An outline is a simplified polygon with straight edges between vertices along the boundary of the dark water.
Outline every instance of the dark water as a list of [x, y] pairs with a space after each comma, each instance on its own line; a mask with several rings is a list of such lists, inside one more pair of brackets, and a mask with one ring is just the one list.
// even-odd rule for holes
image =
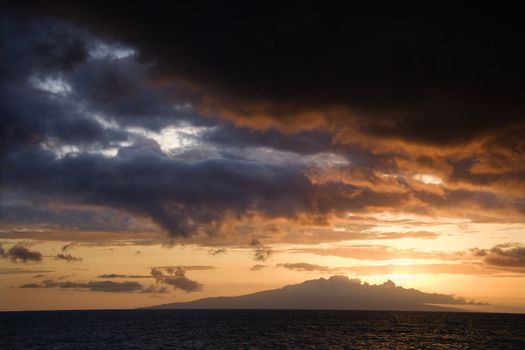
[[118, 311], [80, 311], [0, 313], [0, 348], [5, 349], [176, 349], [521, 349], [525, 349], [525, 315], [452, 313], [349, 311], [268, 311], [246, 310], [122, 310]]

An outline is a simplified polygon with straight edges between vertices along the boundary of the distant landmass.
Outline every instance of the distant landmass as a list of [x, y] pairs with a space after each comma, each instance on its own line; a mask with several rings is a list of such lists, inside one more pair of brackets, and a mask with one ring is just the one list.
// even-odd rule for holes
[[241, 296], [225, 297], [211, 297], [188, 302], [178, 302], [149, 307], [153, 309], [281, 309], [366, 310], [446, 311], [461, 311], [460, 306], [477, 303], [445, 294], [425, 293], [415, 289], [407, 289], [395, 285], [391, 280], [379, 285], [370, 285], [357, 279], [350, 279], [345, 276], [333, 276], [327, 279], [323, 278], [303, 282], [299, 284], [290, 285], [277, 289], [258, 292]]

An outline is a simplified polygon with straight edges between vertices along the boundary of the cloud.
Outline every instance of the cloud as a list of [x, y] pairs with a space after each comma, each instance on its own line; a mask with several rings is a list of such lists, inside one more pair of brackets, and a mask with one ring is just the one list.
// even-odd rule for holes
[[259, 271], [263, 269], [268, 267], [267, 265], [257, 264], [255, 265], [254, 265], [249, 269], [252, 271]]
[[312, 155], [324, 152], [328, 153], [339, 149], [344, 150], [344, 146], [337, 146], [332, 143], [332, 133], [325, 131], [307, 131], [289, 134], [283, 133], [279, 129], [272, 128], [265, 130], [259, 130], [251, 128], [237, 127], [228, 122], [218, 127], [211, 128], [206, 130], [201, 137], [201, 141], [216, 145], [222, 148], [230, 148], [234, 149], [250, 147], [262, 147], [280, 151], [297, 153], [303, 155]]
[[[176, 289], [180, 289], [186, 292], [194, 292], [202, 290], [203, 285], [196, 281], [189, 279], [186, 275], [186, 268], [183, 266], [171, 267], [173, 266], [167, 266], [165, 267], [155, 267], [151, 269], [151, 275], [156, 279], [157, 283], [165, 284], [173, 286]], [[190, 268], [187, 270], [207, 270], [214, 267], [206, 266], [187, 266]]]
[[284, 263], [280, 264], [277, 264], [278, 267], [281, 267], [292, 270], [304, 271], [308, 271], [310, 272], [314, 271], [319, 272], [331, 272], [333, 269], [329, 267], [306, 263]]
[[476, 256], [482, 258], [485, 264], [490, 267], [513, 271], [521, 271], [525, 272], [525, 246], [520, 243], [507, 243], [503, 244], [499, 244], [489, 249], [472, 249], [472, 253]]
[[427, 264], [389, 265], [354, 266], [343, 269], [348, 273], [353, 273], [360, 276], [381, 275], [410, 274], [428, 274], [432, 275], [439, 274], [452, 274], [475, 275], [481, 276], [488, 275], [494, 275], [495, 272], [484, 268], [482, 264], [475, 262], [470, 263], [439, 263], [435, 264], [429, 263]]
[[142, 285], [136, 282], [125, 282], [99, 281], [92, 281], [88, 283], [68, 282], [69, 281], [63, 282], [44, 281], [43, 285], [47, 288], [57, 287], [62, 289], [79, 288], [86, 288], [91, 291], [112, 292], [120, 293], [123, 292], [136, 292], [142, 290]]
[[196, 271], [209, 270], [216, 269], [216, 267], [215, 266], [203, 265], [185, 265], [181, 266], [178, 267], [182, 267], [185, 271]]
[[166, 287], [162, 286], [150, 285], [150, 286], [143, 288], [141, 292], [143, 293], [150, 294], [162, 294], [169, 293], [168, 289]]
[[18, 288], [53, 288], [66, 289], [85, 290], [95, 292], [124, 293], [164, 293], [167, 291], [162, 288], [158, 288], [154, 286], [150, 286], [145, 288], [138, 282], [126, 281], [122, 282], [104, 281], [76, 282], [68, 281], [45, 280], [40, 284], [31, 283], [22, 285]]
[[[438, 274], [455, 274], [485, 276], [497, 276], [499, 272], [493, 268], [485, 265], [478, 261], [463, 261], [461, 262], [427, 263], [415, 264], [408, 264], [398, 265], [394, 264], [384, 265], [368, 265], [331, 267], [301, 262], [297, 263], [285, 263], [277, 264], [277, 266], [291, 270], [324, 273], [342, 273], [353, 274], [357, 276], [387, 275], [404, 274], [429, 274], [433, 275]], [[511, 272], [520, 272], [514, 270]]]
[[27, 274], [38, 274], [54, 272], [54, 270], [46, 269], [34, 269], [14, 268], [0, 268], [0, 275], [6, 275]]
[[430, 239], [437, 239], [440, 235], [432, 232], [424, 231], [414, 231], [412, 232], [389, 232], [373, 233], [370, 235], [370, 239], [398, 239], [409, 238]]
[[202, 290], [202, 284], [196, 281], [191, 280], [183, 275], [176, 276], [168, 276], [162, 279], [162, 283], [170, 285], [177, 289], [180, 289], [186, 292], [193, 292]]
[[75, 262], [82, 261], [82, 258], [73, 256], [70, 254], [58, 254], [54, 256], [56, 260], [64, 260], [68, 262]]
[[430, 259], [453, 260], [463, 259], [465, 255], [460, 252], [456, 253], [452, 252], [448, 252], [436, 251], [432, 252], [424, 251], [420, 251], [413, 249], [398, 249], [393, 247], [381, 245], [350, 245], [352, 246], [327, 248], [294, 248], [290, 250], [293, 253], [308, 253], [323, 256], [334, 256], [346, 258], [373, 260], [404, 259]]
[[263, 262], [269, 259], [273, 254], [271, 247], [264, 246], [257, 238], [253, 238], [250, 244], [253, 248], [253, 260]]
[[210, 249], [207, 253], [213, 256], [225, 254], [227, 253], [227, 250], [224, 248], [220, 248], [216, 249]]
[[[350, 15], [340, 6], [282, 6], [271, 11], [264, 5], [239, 8], [242, 17], [218, 5], [195, 7], [177, 4], [158, 5], [153, 9], [145, 3], [124, 14], [119, 6], [106, 6], [103, 14], [97, 6], [61, 3], [54, 6], [31, 7], [29, 12], [44, 15], [49, 14], [75, 20], [81, 15], [82, 23], [95, 32], [118, 38], [136, 47], [143, 57], [155, 59], [156, 80], [189, 81], [204, 98], [198, 101], [199, 109], [243, 125], [262, 128], [274, 125], [284, 128], [306, 128], [314, 126], [353, 128], [358, 133], [381, 138], [399, 138], [413, 142], [443, 145], [461, 143], [520, 124], [523, 107], [519, 82], [525, 71], [520, 64], [524, 55], [514, 44], [523, 28], [516, 13], [479, 6], [475, 18], [462, 11], [452, 14], [436, 6], [432, 11], [398, 12], [388, 10], [388, 17], [373, 10], [362, 9]], [[448, 18], [448, 28], [457, 34], [452, 40], [442, 26], [443, 17]], [[185, 13], [186, 21], [173, 21], [172, 13]], [[487, 29], [487, 21], [507, 24]], [[232, 26], [223, 27], [220, 19], [227, 19]], [[496, 39], [487, 46], [485, 39], [490, 36]], [[224, 53], [220, 58], [215, 55], [219, 47]], [[155, 24], [148, 20], [152, 16], [155, 12]], [[136, 31], [122, 30], [135, 26]], [[271, 29], [260, 31], [261, 26]]]
[[[401, 211], [429, 217], [464, 217], [476, 221], [516, 221], [525, 218], [525, 199], [517, 189], [525, 188], [523, 99], [519, 88], [522, 52], [496, 56], [476, 39], [487, 28], [474, 20], [467, 31], [459, 17], [450, 21], [460, 34], [451, 41], [443, 36], [440, 16], [422, 19], [409, 16], [403, 21], [381, 20], [388, 30], [378, 33], [375, 22], [359, 18], [335, 26], [340, 15], [335, 9], [304, 8], [269, 14], [264, 11], [243, 14], [243, 18], [257, 18], [233, 25], [246, 30], [232, 30], [212, 25], [223, 8], [181, 12], [210, 21], [174, 23], [171, 18], [161, 18], [141, 34], [120, 31], [133, 19], [110, 5], [102, 15], [89, 5], [66, 5], [50, 19], [40, 19], [49, 10], [39, 6], [27, 9], [37, 20], [7, 13], [2, 31], [5, 63], [2, 72], [1, 168], [2, 200], [2, 236], [106, 243], [106, 237], [142, 244], [157, 244], [167, 239], [158, 233], [161, 229], [177, 240], [207, 242], [203, 237], [246, 240], [246, 236], [264, 237], [267, 246], [254, 247], [254, 259], [264, 262], [271, 254], [271, 240], [314, 242], [354, 239], [434, 239], [438, 234], [426, 231], [379, 233], [369, 227], [337, 232], [320, 231], [349, 213], [362, 215]], [[287, 237], [262, 226], [247, 227], [255, 217], [262, 222], [278, 221], [289, 228]], [[489, 34], [503, 38], [494, 45], [513, 51], [514, 46], [504, 44], [517, 31], [499, 27]], [[487, 75], [502, 57], [512, 57], [517, 61], [505, 61], [498, 75]], [[271, 23], [275, 29], [261, 33], [255, 23]], [[202, 22], [215, 28], [213, 38], [203, 34]], [[225, 55], [219, 59], [208, 53], [220, 46]], [[250, 33], [261, 40], [246, 41], [243, 33]], [[301, 18], [290, 26], [289, 16]], [[75, 19], [80, 10], [82, 23]], [[406, 56], [414, 61], [406, 65]]]
[[145, 246], [161, 244], [169, 246], [170, 241], [166, 234], [157, 229], [153, 231], [146, 231], [136, 232], [133, 230], [127, 230], [122, 228], [117, 231], [108, 228], [109, 231], [103, 230], [97, 231], [81, 229], [76, 230], [68, 229], [67, 226], [63, 227], [57, 226], [58, 227], [47, 228], [42, 225], [36, 224], [29, 224], [26, 229], [20, 230], [15, 227], [8, 225], [3, 232], [0, 232], [0, 237], [7, 239], [23, 239], [35, 241], [56, 241], [61, 242], [74, 238], [77, 245], [94, 247], [134, 245], [139, 246]]
[[20, 244], [16, 244], [6, 251], [0, 246], [0, 250], [1, 256], [10, 260], [15, 263], [20, 262], [24, 263], [31, 262], [38, 262], [42, 261], [42, 254], [39, 252], [30, 250], [22, 244], [18, 243]]
[[109, 274], [102, 274], [97, 276], [97, 278], [105, 279], [122, 278], [152, 278], [152, 276], [150, 275], [137, 275], [117, 274], [111, 273]]
[[62, 252], [66, 252], [68, 250], [73, 248], [75, 244], [76, 243], [72, 242], [68, 244], [67, 244], [63, 246], [62, 246], [61, 250]]
[[[81, 29], [61, 21], [41, 20], [22, 22], [9, 17], [5, 19], [12, 25], [3, 29], [3, 35], [20, 39], [6, 44], [4, 48], [7, 53], [6, 58], [11, 64], [11, 69], [1, 71], [7, 78], [0, 88], [6, 93], [3, 107], [6, 117], [1, 125], [8, 146], [14, 146], [37, 140], [58, 143], [58, 145], [72, 145], [87, 146], [95, 149], [106, 148], [113, 143], [127, 141], [126, 133], [104, 127], [91, 113], [102, 115], [110, 115], [125, 124], [157, 129], [181, 118], [173, 117], [177, 113], [171, 108], [173, 101], [167, 100], [163, 92], [155, 93], [153, 88], [144, 82], [144, 72], [148, 69], [148, 65], [140, 64], [132, 55], [118, 59], [90, 57], [89, 52], [93, 47], [102, 45], [101, 41]], [[32, 113], [40, 108], [42, 118], [33, 118]], [[67, 91], [57, 90], [56, 86], [67, 86]], [[27, 84], [14, 84], [15, 81], [23, 81]], [[9, 98], [19, 98], [18, 102], [10, 101]], [[79, 108], [80, 103], [87, 108]]]
[[163, 276], [163, 273], [161, 269], [159, 268], [153, 267], [152, 269], [151, 267], [150, 273], [152, 277], [159, 278]]
[[[147, 142], [121, 150], [116, 158], [109, 159], [102, 156], [84, 154], [60, 159], [43, 150], [35, 150], [12, 155], [6, 163], [11, 172], [4, 172], [1, 180], [7, 186], [24, 183], [27, 191], [60, 201], [78, 202], [88, 204], [95, 204], [92, 198], [97, 198], [96, 204], [115, 207], [135, 215], [149, 217], [174, 237], [182, 237], [201, 232], [211, 234], [220, 230], [220, 223], [229, 216], [244, 216], [250, 211], [256, 211], [267, 217], [283, 217], [293, 218], [303, 213], [309, 213], [322, 216], [346, 210], [360, 211], [370, 206], [382, 207], [401, 203], [407, 195], [391, 193], [380, 193], [350, 185], [339, 183], [312, 184], [304, 174], [302, 164], [266, 164], [246, 160], [224, 159], [212, 159], [196, 162], [188, 162], [170, 157], [163, 153], [155, 143]], [[155, 181], [151, 181], [141, 175], [144, 168], [156, 176]], [[34, 176], [37, 167], [47, 174], [38, 178]], [[201, 186], [202, 182], [207, 184], [206, 190]], [[26, 165], [31, 158], [31, 169]], [[101, 173], [97, 169], [107, 169]]]
[[181, 268], [186, 271], [197, 271], [212, 270], [217, 268], [215, 266], [207, 265], [178, 265], [176, 266], [160, 266], [152, 268], [152, 269], [159, 270], [163, 271], [169, 274], [173, 274], [177, 272], [177, 270], [181, 269]]

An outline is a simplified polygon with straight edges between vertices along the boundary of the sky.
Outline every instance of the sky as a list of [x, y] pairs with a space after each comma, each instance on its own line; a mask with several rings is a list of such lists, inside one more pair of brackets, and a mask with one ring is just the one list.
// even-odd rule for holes
[[84, 4], [63, 1], [29, 2], [1, 6], [0, 16], [0, 310], [133, 308], [215, 296], [234, 296], [337, 275], [373, 285], [390, 280], [403, 287], [464, 298], [472, 311], [525, 312], [525, 48], [522, 44], [524, 25], [516, 11], [489, 5], [465, 11], [442, 8], [337, 8], [335, 4], [312, 2], [286, 6], [261, 3], [245, 5], [133, 2], [124, 7], [95, 1]]

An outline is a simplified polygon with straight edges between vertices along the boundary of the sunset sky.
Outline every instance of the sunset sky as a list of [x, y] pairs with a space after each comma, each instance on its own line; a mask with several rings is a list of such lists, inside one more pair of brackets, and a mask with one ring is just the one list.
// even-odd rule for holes
[[124, 7], [94, 1], [84, 5], [54, 1], [17, 4], [0, 8], [0, 310], [133, 308], [213, 296], [238, 295], [340, 274], [375, 285], [392, 279], [397, 285], [432, 293], [452, 294], [475, 302], [465, 308], [483, 311], [525, 312], [525, 67], [524, 23], [519, 12], [486, 7], [473, 12], [455, 12], [438, 8], [414, 12], [410, 9], [357, 9], [351, 12], [318, 2], [285, 7], [264, 5], [249, 7], [171, 5], [131, 2]]

